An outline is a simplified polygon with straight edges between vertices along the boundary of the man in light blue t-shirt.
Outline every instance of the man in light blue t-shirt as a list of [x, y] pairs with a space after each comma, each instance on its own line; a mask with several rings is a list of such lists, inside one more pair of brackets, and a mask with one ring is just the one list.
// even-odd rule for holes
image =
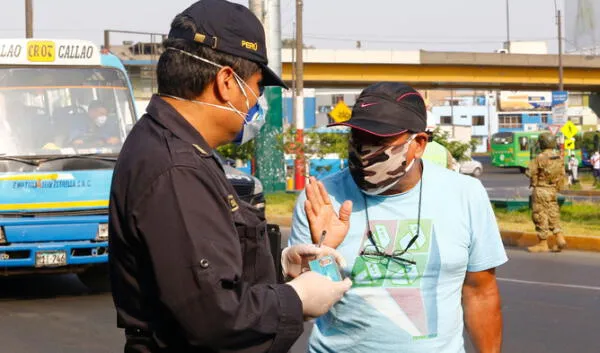
[[402, 84], [385, 82], [370, 86], [362, 92], [354, 107], [351, 119], [343, 124], [352, 128], [350, 142], [349, 167], [319, 182], [313, 180], [300, 196], [295, 209], [290, 244], [317, 242], [311, 235], [328, 231], [324, 244], [334, 247], [344, 255], [348, 263], [342, 272], [353, 280], [353, 288], [325, 315], [318, 318], [309, 342], [309, 352], [444, 352], [455, 353], [464, 352], [463, 329], [465, 324], [476, 349], [483, 352], [500, 352], [502, 337], [502, 320], [495, 268], [507, 261], [494, 215], [486, 191], [478, 180], [446, 169], [421, 159], [428, 137], [424, 131], [426, 126], [426, 112], [422, 97], [412, 88]]

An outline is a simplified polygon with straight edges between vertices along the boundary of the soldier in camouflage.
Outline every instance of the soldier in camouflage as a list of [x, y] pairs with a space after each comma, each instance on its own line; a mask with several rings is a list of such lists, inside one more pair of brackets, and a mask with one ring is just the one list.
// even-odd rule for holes
[[[542, 152], [533, 160], [529, 164], [528, 174], [530, 178], [530, 185], [533, 189], [532, 194], [532, 217], [539, 240], [538, 244], [528, 248], [528, 252], [538, 252], [559, 251], [566, 247], [566, 241], [561, 232], [560, 223], [560, 215], [559, 206], [557, 200], [557, 193], [564, 186], [565, 180], [565, 171], [562, 157], [559, 153], [555, 151], [556, 145], [555, 137], [548, 133], [542, 133], [538, 140]], [[553, 233], [556, 237], [556, 246], [552, 249], [549, 248], [547, 240]]]

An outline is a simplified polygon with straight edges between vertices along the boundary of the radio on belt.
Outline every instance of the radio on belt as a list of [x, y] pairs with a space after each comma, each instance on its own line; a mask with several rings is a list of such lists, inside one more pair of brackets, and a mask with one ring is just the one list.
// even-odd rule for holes
[[[310, 270], [316, 272], [329, 278], [334, 281], [342, 281], [342, 276], [339, 268], [334, 256], [329, 255], [310, 261], [309, 264]], [[321, 247], [326, 235], [326, 231], [324, 229], [317, 247]]]

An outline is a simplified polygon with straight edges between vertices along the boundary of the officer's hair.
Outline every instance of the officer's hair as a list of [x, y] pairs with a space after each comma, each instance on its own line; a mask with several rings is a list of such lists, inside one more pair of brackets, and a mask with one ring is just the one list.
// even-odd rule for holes
[[[209, 83], [215, 80], [219, 68], [215, 66], [173, 50], [166, 50], [166, 48], [171, 47], [186, 51], [221, 65], [231, 67], [244, 81], [261, 70], [259, 66], [251, 61], [216, 51], [206, 46], [183, 39], [167, 39], [162, 43], [165, 50], [160, 56], [157, 66], [158, 93], [171, 95], [187, 99], [193, 99], [200, 95]], [[180, 14], [176, 16], [172, 23], [170, 28], [177, 28], [196, 32], [196, 24], [188, 17]]]

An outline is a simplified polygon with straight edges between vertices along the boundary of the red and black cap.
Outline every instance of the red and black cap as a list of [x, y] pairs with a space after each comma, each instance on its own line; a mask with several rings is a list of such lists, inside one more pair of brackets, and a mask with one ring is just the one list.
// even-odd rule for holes
[[264, 28], [256, 16], [245, 6], [224, 0], [199, 0], [181, 13], [194, 21], [197, 31], [183, 30], [179, 28], [171, 28], [168, 37], [189, 40], [209, 47], [217, 51], [252, 61], [261, 67], [263, 75], [262, 85], [267, 86], [276, 86], [287, 87], [280, 77], [267, 66], [268, 62]]
[[351, 117], [348, 121], [330, 124], [329, 126], [346, 126], [378, 136], [385, 137], [398, 135], [408, 131], [413, 132], [422, 132], [426, 130], [427, 122], [427, 112], [423, 98], [415, 89], [403, 83], [391, 82], [381, 82], [369, 86], [362, 91], [353, 108]]

